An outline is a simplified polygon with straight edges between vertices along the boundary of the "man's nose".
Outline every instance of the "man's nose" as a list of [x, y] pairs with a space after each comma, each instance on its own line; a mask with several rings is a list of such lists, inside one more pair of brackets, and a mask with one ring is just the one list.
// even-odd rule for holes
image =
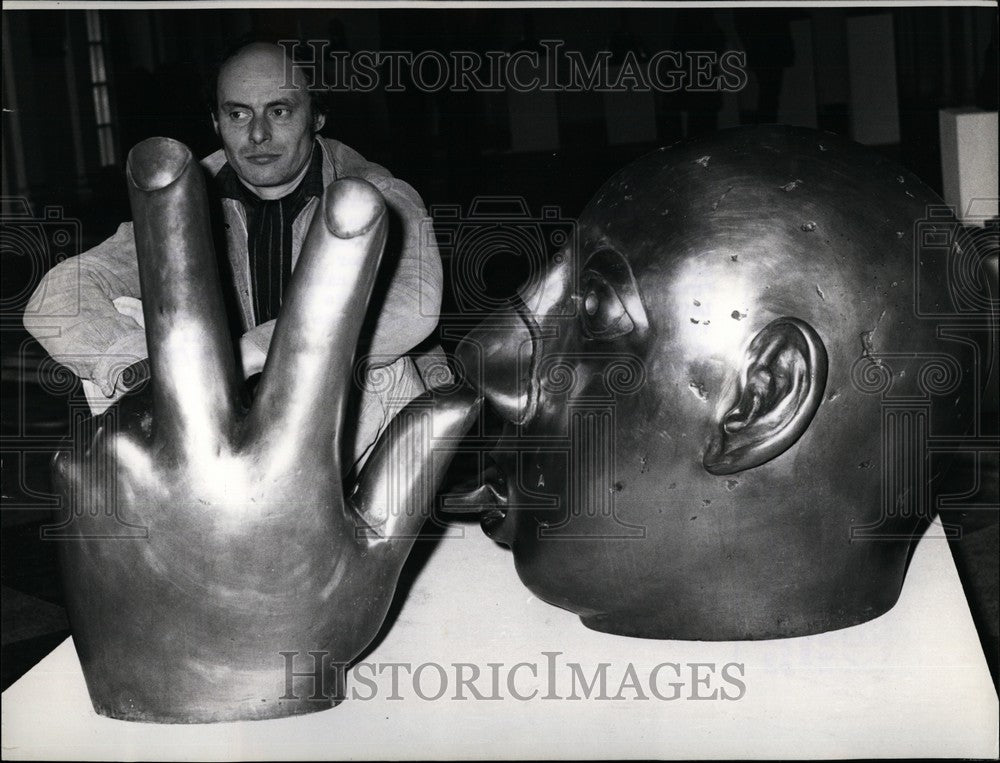
[[252, 143], [256, 144], [260, 144], [269, 140], [271, 136], [270, 125], [265, 115], [254, 117], [251, 123], [249, 138]]

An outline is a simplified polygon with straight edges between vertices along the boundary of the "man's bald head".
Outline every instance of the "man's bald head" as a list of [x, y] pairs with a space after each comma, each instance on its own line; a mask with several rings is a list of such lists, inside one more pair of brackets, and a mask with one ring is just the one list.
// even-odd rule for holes
[[248, 62], [258, 66], [265, 61], [275, 68], [280, 67], [284, 73], [284, 85], [298, 87], [307, 91], [314, 116], [321, 115], [325, 117], [328, 112], [327, 93], [315, 86], [316, 79], [313, 67], [313, 58], [303, 61], [298, 61], [295, 54], [301, 49], [312, 50], [303, 44], [282, 39], [283, 44], [278, 43], [276, 38], [260, 38], [255, 36], [241, 38], [223, 50], [216, 61], [205, 84], [205, 95], [211, 114], [217, 118], [219, 103], [218, 94], [219, 80], [226, 72], [244, 65]]

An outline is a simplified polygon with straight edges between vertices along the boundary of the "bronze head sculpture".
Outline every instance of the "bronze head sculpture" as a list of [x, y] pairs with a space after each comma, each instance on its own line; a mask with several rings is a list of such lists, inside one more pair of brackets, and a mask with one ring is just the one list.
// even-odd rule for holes
[[633, 636], [714, 640], [800, 636], [856, 624], [880, 615], [896, 602], [912, 547], [932, 513], [928, 491], [946, 465], [927, 454], [928, 437], [961, 436], [971, 421], [976, 353], [960, 330], [949, 333], [917, 303], [947, 308], [950, 297], [938, 263], [918, 240], [929, 208], [944, 203], [917, 178], [875, 152], [834, 136], [803, 129], [772, 126], [731, 130], [649, 154], [615, 175], [601, 188], [579, 218], [577, 238], [520, 291], [520, 303], [496, 313], [466, 338], [456, 354], [468, 378], [509, 423], [493, 454], [492, 482], [474, 495], [490, 497], [483, 528], [511, 548], [520, 579], [540, 598], [575, 612], [590, 628]]
[[[256, 397], [249, 409], [241, 405], [236, 367], [223, 309], [202, 171], [185, 146], [167, 139], [150, 139], [133, 148], [128, 161], [129, 192], [133, 209], [151, 367], [149, 389], [124, 399], [96, 422], [96, 432], [83, 446], [55, 457], [55, 478], [72, 511], [60, 549], [74, 638], [95, 710], [114, 718], [163, 722], [199, 722], [276, 717], [331, 707], [338, 672], [371, 641], [383, 621], [402, 565], [450, 456], [450, 444], [475, 418], [479, 400], [466, 390], [445, 396], [429, 393], [405, 408], [377, 446], [352, 490], [342, 482], [338, 442], [356, 342], [386, 237], [386, 207], [379, 191], [363, 180], [345, 178], [330, 185], [314, 218], [285, 300]], [[314, 677], [298, 662], [289, 674], [285, 654], [299, 655], [308, 667], [311, 653], [320, 654], [323, 676]]]

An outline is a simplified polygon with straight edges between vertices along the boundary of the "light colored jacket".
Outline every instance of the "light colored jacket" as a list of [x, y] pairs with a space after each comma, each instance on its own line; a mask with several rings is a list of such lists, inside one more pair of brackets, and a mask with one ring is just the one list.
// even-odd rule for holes
[[[437, 325], [442, 285], [441, 262], [425, 206], [415, 190], [383, 167], [365, 160], [358, 152], [334, 139], [316, 138], [323, 152], [323, 186], [341, 177], [360, 177], [376, 185], [385, 197], [390, 214], [390, 236], [381, 269], [394, 268], [383, 298], [373, 297], [365, 323], [368, 365], [357, 405], [353, 454], [356, 466], [361, 462], [397, 410], [426, 389], [413, 359], [405, 355], [429, 335]], [[108, 407], [125, 393], [118, 383], [123, 370], [148, 355], [141, 311], [139, 277], [132, 223], [127, 221], [108, 239], [87, 252], [58, 264], [42, 279], [25, 309], [24, 324], [51, 356], [84, 380], [84, 387], [95, 414]], [[267, 351], [275, 321], [256, 326], [252, 305], [246, 213], [237, 200], [222, 199], [228, 254], [246, 340]], [[312, 218], [321, 201], [313, 197], [293, 223], [293, 268]], [[448, 374], [440, 352], [419, 361], [427, 374]], [[227, 161], [221, 149], [201, 161], [204, 167], [213, 177]]]

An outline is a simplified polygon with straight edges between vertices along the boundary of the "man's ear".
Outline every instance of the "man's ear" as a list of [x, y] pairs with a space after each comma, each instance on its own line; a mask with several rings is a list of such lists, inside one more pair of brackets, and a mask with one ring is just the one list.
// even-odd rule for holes
[[211, 113], [211, 118], [214, 130], [217, 136], [220, 134], [219, 129], [219, 125], [217, 115], [214, 109]]
[[746, 353], [734, 402], [726, 406], [724, 414], [715, 423], [716, 429], [702, 462], [708, 472], [719, 475], [735, 473], [759, 466], [789, 449], [806, 431], [821, 403], [828, 372], [828, 356], [821, 338], [809, 324], [797, 318], [785, 317], [772, 321], [754, 337]]
[[314, 123], [313, 130], [314, 133], [319, 133], [322, 128], [324, 127], [326, 118], [324, 114], [320, 113], [315, 113], [313, 120]]

